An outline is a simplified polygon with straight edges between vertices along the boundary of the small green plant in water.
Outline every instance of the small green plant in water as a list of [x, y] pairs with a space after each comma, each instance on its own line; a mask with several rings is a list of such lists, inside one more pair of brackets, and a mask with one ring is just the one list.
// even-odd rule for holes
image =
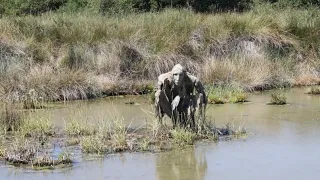
[[286, 96], [284, 94], [283, 90], [279, 89], [281, 90], [278, 90], [274, 92], [271, 93], [271, 99], [269, 103], [267, 104], [270, 105], [285, 105], [287, 102]]
[[210, 103], [217, 104], [225, 104], [226, 102], [225, 98], [223, 97], [221, 93], [215, 94], [211, 93], [213, 94], [209, 94], [208, 96], [208, 100]]
[[239, 90], [232, 92], [230, 98], [230, 100], [229, 101], [233, 103], [236, 103], [247, 102], [248, 95], [242, 90]]
[[236, 103], [243, 102], [247, 102], [247, 98], [248, 98], [247, 94], [245, 93], [241, 87], [235, 86], [219, 86], [215, 87], [209, 87], [207, 92], [208, 96], [208, 100], [210, 103], [217, 104], [223, 104], [227, 102]]

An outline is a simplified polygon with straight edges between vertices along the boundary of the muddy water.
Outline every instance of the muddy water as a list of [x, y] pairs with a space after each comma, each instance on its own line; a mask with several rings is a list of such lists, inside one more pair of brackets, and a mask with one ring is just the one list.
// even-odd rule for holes
[[[251, 134], [246, 140], [222, 141], [215, 143], [200, 142], [193, 148], [156, 154], [148, 153], [127, 153], [119, 155], [111, 155], [104, 158], [95, 158], [82, 156], [77, 158], [77, 161], [72, 168], [49, 171], [35, 171], [11, 167], [1, 164], [0, 173], [0, 179], [42, 179], [46, 178], [53, 179], [163, 179], [167, 180], [182, 179], [196, 180], [201, 179], [279, 179], [320, 179], [320, 96], [313, 96], [304, 94], [304, 89], [290, 89], [286, 94], [289, 105], [281, 106], [268, 106], [269, 97], [267, 93], [259, 93], [249, 94], [250, 103], [240, 104], [210, 105], [207, 112], [209, 117], [215, 121], [218, 126], [229, 122], [236, 125], [243, 124]], [[85, 121], [93, 122], [100, 118], [112, 118], [115, 112], [124, 117], [126, 123], [130, 123], [134, 126], [145, 125], [149, 115], [147, 112], [150, 108], [145, 97], [130, 97], [128, 98], [113, 98], [82, 102], [63, 103], [55, 104], [55, 108], [37, 111], [37, 113], [50, 115], [56, 125], [61, 126], [72, 117]], [[135, 102], [135, 105], [125, 105], [130, 101]]]

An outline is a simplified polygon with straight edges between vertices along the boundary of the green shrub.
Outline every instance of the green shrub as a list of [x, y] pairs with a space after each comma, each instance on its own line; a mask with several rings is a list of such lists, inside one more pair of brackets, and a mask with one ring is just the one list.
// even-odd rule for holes
[[64, 4], [68, 0], [16, 0], [13, 6], [14, 10], [15, 11], [17, 15], [23, 15], [28, 14], [37, 15], [41, 13], [49, 11], [56, 10]]

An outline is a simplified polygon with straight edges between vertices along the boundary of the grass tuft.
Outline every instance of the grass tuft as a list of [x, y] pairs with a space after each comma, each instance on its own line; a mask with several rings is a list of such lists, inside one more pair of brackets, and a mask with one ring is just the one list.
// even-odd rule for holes
[[306, 93], [309, 94], [320, 94], [320, 87], [318, 86], [312, 86], [312, 87], [308, 89]]
[[283, 90], [279, 89], [281, 90], [279, 90], [272, 92], [270, 96], [271, 96], [271, 99], [269, 103], [267, 104], [272, 105], [283, 105], [287, 104], [287, 100], [285, 95], [284, 94]]
[[23, 137], [43, 137], [50, 136], [54, 135], [53, 125], [51, 120], [50, 117], [48, 117], [37, 115], [27, 115], [23, 120], [23, 122], [19, 129], [17, 133]]
[[91, 124], [87, 122], [80, 122], [79, 120], [73, 119], [69, 122], [65, 122], [65, 129], [68, 135], [73, 136], [83, 136], [92, 135], [96, 133], [97, 129]]
[[18, 110], [18, 106], [16, 104], [6, 103], [5, 104], [3, 110], [0, 110], [0, 133], [2, 132], [6, 133], [8, 131], [17, 131], [20, 127], [22, 123], [22, 118], [23, 114], [21, 110]]
[[172, 139], [174, 144], [182, 147], [188, 145], [193, 145], [195, 141], [196, 137], [196, 134], [193, 132], [186, 129], [175, 129], [171, 131]]
[[208, 100], [210, 103], [217, 104], [223, 104], [229, 102], [234, 103], [247, 102], [248, 95], [246, 94], [242, 88], [235, 86], [217, 86], [215, 87], [208, 87], [207, 93], [208, 95]]
[[118, 118], [117, 116], [115, 121], [114, 119], [113, 127], [113, 131], [111, 135], [112, 145], [114, 150], [116, 151], [120, 151], [124, 150], [128, 148], [127, 137], [126, 137], [128, 133], [128, 129], [125, 125], [123, 121], [123, 118]]
[[105, 144], [105, 140], [101, 136], [95, 135], [93, 136], [83, 137], [83, 138], [80, 144], [81, 148], [84, 153], [102, 154], [103, 154], [109, 151], [109, 149]]

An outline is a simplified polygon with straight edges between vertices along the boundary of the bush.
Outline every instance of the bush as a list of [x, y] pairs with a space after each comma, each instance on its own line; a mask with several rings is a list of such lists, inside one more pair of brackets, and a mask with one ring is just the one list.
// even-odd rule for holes
[[59, 9], [62, 5], [66, 3], [67, 0], [18, 0], [13, 4], [13, 8], [14, 8], [17, 15], [23, 15], [28, 14], [37, 15], [44, 12], [55, 10]]

